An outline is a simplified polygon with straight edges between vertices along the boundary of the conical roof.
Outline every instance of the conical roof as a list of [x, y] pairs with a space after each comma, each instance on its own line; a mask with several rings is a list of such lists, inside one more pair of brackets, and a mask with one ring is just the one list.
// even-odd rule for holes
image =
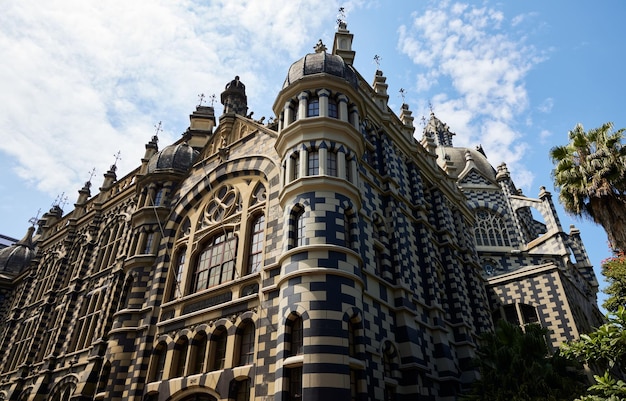
[[0, 272], [12, 273], [16, 274], [20, 273], [23, 269], [29, 265], [36, 252], [32, 243], [32, 235], [34, 231], [34, 227], [31, 226], [23, 239], [10, 246], [0, 250]]

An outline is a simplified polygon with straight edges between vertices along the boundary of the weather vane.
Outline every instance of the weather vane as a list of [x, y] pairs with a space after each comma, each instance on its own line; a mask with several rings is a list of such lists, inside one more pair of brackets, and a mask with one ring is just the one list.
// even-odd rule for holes
[[214, 105], [215, 100], [216, 102], [216, 95], [214, 94], [212, 94], [209, 98], [211, 102], [211, 107], [215, 106]]
[[84, 184], [88, 187], [91, 187], [91, 182], [94, 176], [95, 176], [96, 168], [94, 167], [89, 173], [89, 178], [87, 182]]
[[404, 88], [400, 88], [399, 92], [402, 99], [402, 103], [405, 104], [405, 100], [406, 90]]
[[374, 61], [376, 65], [378, 71], [380, 68], [380, 63], [382, 59], [379, 55], [375, 55], [373, 58]]
[[115, 159], [115, 161], [113, 165], [112, 164], [112, 169], [115, 169], [116, 167], [117, 162], [122, 159], [121, 156], [121, 151], [117, 150], [119, 151], [114, 155]]
[[421, 122], [423, 127], [426, 127], [427, 123], [426, 119], [424, 115], [422, 115], [421, 118]]
[[59, 195], [58, 195], [52, 205], [53, 208], [58, 207], [62, 209], [67, 201], [68, 197], [66, 196], [64, 192], [63, 192]]
[[159, 132], [161, 132], [163, 131], [162, 126], [162, 122], [160, 121], [159, 120], [158, 124], [154, 125], [155, 129], [155, 137], [158, 137]]
[[346, 25], [345, 20], [346, 16], [344, 7], [340, 7], [338, 10], [337, 25], [341, 28], [345, 28]]
[[39, 217], [39, 215], [41, 211], [41, 209], [38, 209], [37, 214], [33, 217], [28, 220], [29, 223], [33, 226], [34, 226], [38, 223]]
[[205, 97], [204, 93], [202, 93], [198, 95], [199, 101], [199, 102], [198, 106], [202, 106], [202, 105], [205, 101]]
[[431, 114], [434, 114], [434, 109], [433, 105], [431, 101], [429, 101], [429, 109]]

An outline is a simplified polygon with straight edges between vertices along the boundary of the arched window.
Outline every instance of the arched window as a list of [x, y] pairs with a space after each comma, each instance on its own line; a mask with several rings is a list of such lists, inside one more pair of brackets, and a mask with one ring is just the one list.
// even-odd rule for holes
[[304, 215], [304, 210], [302, 209], [297, 212], [296, 219], [296, 246], [300, 246], [305, 245], [305, 238]]
[[185, 368], [187, 363], [188, 345], [188, 340], [184, 337], [175, 344], [173, 365], [172, 368], [172, 373], [171, 377], [181, 377], [185, 375]]
[[103, 232], [100, 241], [100, 248], [95, 269], [100, 270], [106, 268], [114, 263], [117, 257], [120, 243], [122, 242], [124, 231], [124, 224], [116, 224]]
[[511, 246], [509, 235], [504, 222], [501, 216], [490, 210], [485, 208], [476, 209], [476, 218], [475, 235], [477, 246]]
[[255, 328], [254, 324], [250, 321], [245, 321], [242, 325], [238, 330], [239, 350], [239, 361], [238, 365], [247, 365], [252, 364], [254, 359], [255, 343]]
[[84, 298], [80, 314], [74, 330], [72, 342], [70, 348], [70, 352], [83, 349], [91, 345], [95, 335], [96, 328], [98, 324], [105, 296], [106, 289], [101, 288], [90, 293]]
[[263, 213], [254, 219], [252, 225], [249, 242], [250, 245], [248, 257], [248, 263], [247, 274], [251, 274], [259, 271], [262, 264], [262, 257], [264, 238], [264, 233], [265, 219]]
[[111, 365], [109, 361], [106, 361], [101, 370], [96, 391], [97, 394], [105, 391], [108, 381], [111, 369]]
[[300, 205], [295, 205], [290, 213], [289, 226], [289, 241], [288, 245], [289, 249], [291, 249], [300, 246], [305, 245], [305, 239], [304, 216], [305, 218], [304, 208]]
[[242, 380], [232, 380], [231, 385], [229, 399], [237, 401], [250, 401], [250, 396], [251, 382], [250, 377]]
[[389, 353], [390, 352], [385, 351], [383, 354], [383, 373], [385, 378], [392, 378], [392, 370], [391, 357]]
[[183, 295], [183, 289], [181, 288], [186, 256], [186, 247], [183, 247], [177, 251], [175, 261], [176, 272], [176, 276], [172, 282], [170, 293], [170, 301], [178, 297]]
[[309, 176], [314, 176], [319, 175], [319, 152], [316, 150], [311, 149], [308, 153], [308, 157], [307, 174]]
[[290, 333], [289, 342], [289, 355], [292, 356], [299, 355], [303, 353], [303, 324], [302, 319], [299, 315], [290, 320], [289, 335]]
[[165, 363], [166, 361], [167, 345], [163, 342], [157, 345], [154, 350], [152, 361], [153, 361], [152, 367], [152, 371], [150, 376], [152, 380], [150, 381], [159, 381], [163, 380], [164, 376]]
[[198, 259], [194, 273], [193, 284], [193, 292], [200, 291], [232, 280], [234, 272], [237, 240], [231, 231], [226, 233], [217, 235], [210, 240], [205, 246]]
[[219, 327], [213, 334], [211, 342], [212, 344], [212, 356], [211, 371], [224, 369], [225, 365], [226, 352], [227, 338], [227, 333], [225, 327]]
[[307, 117], [310, 117], [319, 116], [319, 98], [317, 97], [311, 97], [313, 98], [309, 98], [308, 103], [307, 113]]
[[194, 337], [192, 341], [192, 351], [190, 357], [190, 369], [189, 374], [196, 374], [204, 372], [205, 360], [206, 355], [207, 351], [207, 336], [203, 331]]

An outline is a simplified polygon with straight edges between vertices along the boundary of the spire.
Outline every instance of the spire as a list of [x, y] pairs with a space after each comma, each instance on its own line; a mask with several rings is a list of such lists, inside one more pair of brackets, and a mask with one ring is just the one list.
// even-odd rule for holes
[[453, 146], [452, 137], [457, 134], [450, 131], [449, 126], [441, 121], [435, 116], [434, 112], [431, 111], [429, 120], [424, 128], [423, 132], [424, 136], [430, 136], [435, 139], [438, 146], [444, 146], [451, 147]]
[[345, 21], [345, 10], [342, 6], [339, 10], [339, 13], [337, 21], [337, 31], [334, 38], [332, 54], [341, 56], [345, 63], [349, 65], [353, 64], [355, 56], [355, 52], [352, 49], [353, 34], [350, 33], [347, 28], [347, 24]]
[[245, 91], [245, 85], [240, 80], [239, 76], [235, 76], [234, 80], [233, 80], [225, 86], [225, 90], [221, 94], [221, 102], [224, 106], [224, 114], [233, 113], [245, 116], [247, 115], [247, 97]]

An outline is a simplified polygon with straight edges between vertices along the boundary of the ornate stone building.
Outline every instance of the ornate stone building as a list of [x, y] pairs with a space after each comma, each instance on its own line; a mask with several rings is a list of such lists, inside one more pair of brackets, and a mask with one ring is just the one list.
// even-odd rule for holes
[[[577, 230], [563, 233], [549, 194], [542, 189], [538, 199], [526, 198], [516, 189], [505, 166], [494, 170], [480, 150], [454, 148], [450, 129], [433, 115], [417, 141], [411, 110], [404, 104], [398, 117], [388, 106], [386, 77], [378, 70], [370, 86], [353, 67], [352, 34], [340, 23], [330, 54], [322, 44], [292, 65], [272, 107], [276, 117], [266, 124], [249, 118], [244, 84], [236, 77], [220, 95], [224, 110], [216, 122], [213, 107], [199, 106], [190, 116], [190, 126], [180, 140], [159, 150], [156, 136], [148, 143], [140, 167], [120, 179], [112, 167], [94, 196], [89, 182], [80, 191], [74, 210], [66, 214], [56, 206], [38, 220], [37, 231], [13, 246], [0, 250], [3, 292], [0, 358], [0, 400], [311, 400], [334, 399], [373, 400], [453, 400], [476, 376], [469, 362], [475, 356], [477, 335], [493, 328], [493, 319], [505, 318], [523, 324], [537, 322], [549, 328], [552, 345], [576, 337], [599, 317], [596, 305], [597, 284]], [[19, 251], [22, 259], [8, 257]]]

